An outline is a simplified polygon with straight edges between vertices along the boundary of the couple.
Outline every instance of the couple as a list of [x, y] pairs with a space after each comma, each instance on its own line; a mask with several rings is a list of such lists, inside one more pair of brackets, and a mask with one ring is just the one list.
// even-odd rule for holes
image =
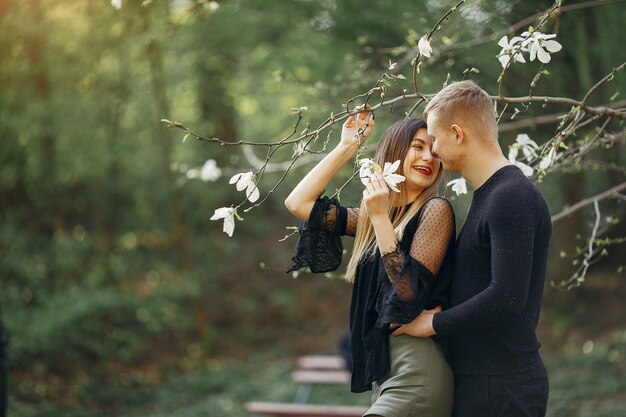
[[[365, 141], [373, 129], [373, 115], [363, 108], [344, 122], [340, 144], [306, 175], [284, 202], [293, 214], [303, 220], [291, 270], [309, 266], [314, 273], [337, 269], [342, 255], [341, 235], [355, 236], [353, 252], [347, 270], [347, 278], [354, 282], [350, 318], [351, 344], [353, 360], [352, 392], [373, 390], [372, 405], [365, 416], [401, 417], [408, 416], [444, 417], [519, 416], [545, 416], [548, 393], [548, 381], [535, 332], [543, 290], [551, 223], [545, 200], [522, 172], [505, 158], [499, 146], [492, 98], [472, 81], [463, 81], [450, 84], [431, 99], [423, 113], [424, 120], [406, 119], [393, 124], [382, 136], [374, 159], [380, 166], [400, 160], [398, 173], [406, 178], [398, 186], [399, 192], [391, 191], [382, 174], [373, 174], [367, 182], [360, 208], [342, 207], [336, 199], [320, 197], [337, 171], [354, 157], [359, 144]], [[454, 214], [448, 201], [436, 195], [443, 169], [462, 173], [475, 190], [468, 214], [457, 239]]]

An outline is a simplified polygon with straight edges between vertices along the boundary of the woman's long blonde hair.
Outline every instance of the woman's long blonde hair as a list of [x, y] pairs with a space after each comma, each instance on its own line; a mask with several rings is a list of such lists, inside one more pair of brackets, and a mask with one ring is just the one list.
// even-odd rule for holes
[[[388, 128], [383, 135], [378, 146], [374, 159], [382, 168], [385, 162], [401, 161], [398, 173], [404, 175], [403, 168], [405, 159], [417, 130], [421, 128], [426, 128], [426, 124], [423, 120], [412, 118], [398, 121]], [[405, 181], [399, 184], [400, 193], [390, 191], [389, 215], [397, 237], [400, 242], [407, 224], [419, 210], [426, 201], [436, 195], [439, 184], [441, 180], [443, 170], [441, 165], [436, 177], [432, 184], [421, 192], [408, 208], [405, 204], [407, 194]], [[357, 265], [362, 261], [373, 255], [376, 249], [376, 242], [374, 229], [367, 213], [365, 204], [361, 201], [360, 210], [353, 249], [346, 273], [346, 280], [353, 282], [356, 274]]]

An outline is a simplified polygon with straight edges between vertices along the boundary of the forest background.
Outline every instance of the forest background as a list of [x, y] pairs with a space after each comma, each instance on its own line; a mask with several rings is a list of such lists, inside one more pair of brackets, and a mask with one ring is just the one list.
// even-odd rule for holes
[[[362, 2], [354, 0], [99, 1], [91, 0], [0, 0], [0, 301], [7, 345], [10, 416], [157, 416], [242, 415], [245, 400], [291, 400], [295, 391], [287, 375], [297, 354], [334, 353], [347, 324], [351, 286], [338, 275], [286, 274], [296, 237], [279, 242], [298, 222], [283, 208], [284, 197], [319, 155], [307, 154], [308, 163], [294, 168], [263, 204], [242, 216], [231, 239], [222, 232], [221, 222], [208, 221], [215, 209], [241, 201], [243, 195], [227, 182], [236, 173], [258, 169], [267, 152], [254, 147], [221, 146], [193, 139], [161, 122], [163, 118], [178, 122], [206, 137], [257, 142], [276, 141], [290, 134], [296, 119], [291, 110], [306, 107], [299, 130], [342, 110], [348, 99], [368, 90], [393, 62], [398, 62], [455, 2], [440, 0]], [[614, 416], [626, 414], [626, 342], [623, 244], [610, 245], [569, 292], [558, 285], [572, 276], [584, 257], [589, 237], [617, 242], [625, 236], [623, 195], [614, 193], [599, 201], [602, 216], [594, 237], [594, 208], [591, 203], [555, 221], [543, 310], [539, 331], [552, 380], [549, 416]], [[552, 7], [551, 1], [468, 1], [451, 14], [431, 42], [435, 53], [420, 68], [420, 85], [428, 94], [438, 91], [446, 79], [472, 78], [495, 95], [500, 71], [498, 38], [518, 21], [517, 35], [536, 20], [522, 21]], [[623, 1], [564, 2], [562, 12], [550, 17], [547, 28], [564, 47], [552, 57], [533, 94], [581, 98], [595, 83], [624, 61], [626, 6]], [[553, 214], [625, 182], [624, 119], [607, 122], [617, 139], [537, 182]], [[559, 121], [555, 116], [571, 109], [534, 104], [511, 120], [512, 109], [500, 123], [504, 152], [524, 132], [541, 145], [551, 138]], [[512, 65], [502, 85], [508, 95], [526, 95], [539, 64]], [[589, 100], [597, 105], [624, 101], [626, 76], [620, 71]], [[264, 195], [279, 180], [295, 150], [281, 150], [259, 186]], [[416, 103], [408, 100], [378, 110], [374, 138]], [[405, 60], [396, 72], [405, 76], [388, 84], [387, 98], [412, 89], [412, 67]], [[317, 400], [366, 403], [368, 398], [350, 395], [345, 386]], [[461, 225], [471, 197], [448, 192]], [[344, 189], [341, 201], [356, 205], [362, 188], [357, 180]], [[341, 128], [338, 123], [316, 149], [334, 146]], [[352, 173], [342, 172], [334, 187], [339, 187]], [[578, 131], [580, 138], [595, 131]]]

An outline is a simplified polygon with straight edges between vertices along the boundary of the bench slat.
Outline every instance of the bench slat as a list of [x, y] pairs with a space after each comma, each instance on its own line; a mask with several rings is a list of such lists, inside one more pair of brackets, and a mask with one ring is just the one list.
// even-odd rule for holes
[[343, 370], [337, 371], [302, 370], [297, 370], [292, 372], [292, 380], [299, 384], [348, 384], [351, 380], [351, 372]]
[[298, 368], [307, 369], [322, 369], [341, 370], [346, 369], [345, 361], [342, 357], [334, 355], [311, 355], [307, 356], [301, 356], [296, 360], [296, 364]]
[[255, 402], [245, 404], [246, 409], [249, 413], [275, 417], [361, 417], [367, 411], [368, 407], [356, 406], [333, 405], [288, 404], [284, 403]]

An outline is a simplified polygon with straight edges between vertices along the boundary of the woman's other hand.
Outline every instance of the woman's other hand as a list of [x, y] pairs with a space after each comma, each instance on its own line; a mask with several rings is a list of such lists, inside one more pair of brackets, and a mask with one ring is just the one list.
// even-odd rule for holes
[[363, 192], [363, 200], [365, 204], [367, 213], [372, 222], [381, 219], [388, 219], [389, 199], [389, 189], [382, 175], [380, 174], [375, 174], [370, 177], [367, 185]]
[[343, 124], [341, 138], [341, 143], [343, 144], [352, 145], [356, 143], [360, 145], [364, 143], [370, 135], [374, 126], [374, 114], [368, 111], [362, 111], [362, 109], [369, 109], [369, 105], [363, 105], [355, 107], [354, 111], [361, 111], [363, 112], [354, 115], [350, 115]]

